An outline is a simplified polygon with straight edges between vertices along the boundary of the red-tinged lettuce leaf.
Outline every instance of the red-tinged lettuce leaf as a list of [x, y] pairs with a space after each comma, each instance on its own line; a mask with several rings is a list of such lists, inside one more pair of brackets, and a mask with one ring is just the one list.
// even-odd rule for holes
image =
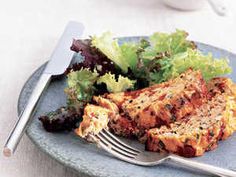
[[48, 113], [39, 117], [38, 119], [41, 121], [43, 126], [46, 131], [51, 132], [70, 131], [77, 127], [77, 123], [82, 120], [81, 116], [82, 112], [80, 113], [77, 112], [73, 109], [68, 108], [64, 107], [61, 107], [54, 111]]
[[93, 71], [95, 68], [99, 75], [102, 75], [108, 72], [115, 73], [116, 70], [117, 72], [117, 69], [112, 61], [105, 56], [104, 54], [94, 47], [92, 47], [90, 38], [85, 40], [73, 40], [73, 42], [71, 48], [72, 51], [79, 53], [84, 57], [84, 60], [80, 63], [76, 63], [67, 69], [66, 74], [70, 72], [71, 70], [76, 71], [81, 69], [82, 68], [88, 68]]

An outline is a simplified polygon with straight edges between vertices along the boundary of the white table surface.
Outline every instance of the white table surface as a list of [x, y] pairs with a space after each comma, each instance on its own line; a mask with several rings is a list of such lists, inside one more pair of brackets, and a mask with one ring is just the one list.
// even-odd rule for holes
[[[1, 1], [0, 8], [0, 62], [1, 60], [0, 78], [0, 151], [2, 151], [2, 147], [17, 118], [16, 114], [17, 100], [20, 91], [24, 83], [33, 71], [47, 60], [51, 53], [66, 24], [70, 20], [75, 20], [84, 23], [86, 28], [83, 36], [84, 38], [93, 34], [99, 34], [104, 31], [110, 30], [118, 36], [137, 35], [148, 35], [155, 31], [172, 31], [176, 28], [188, 30], [191, 39], [211, 44], [216, 46], [221, 47], [236, 53], [236, 0], [226, 0], [226, 4], [230, 12], [227, 17], [219, 17], [213, 13], [207, 4], [202, 10], [191, 12], [182, 12], [170, 9], [165, 6], [157, 0], [40, 0], [36, 1], [28, 0], [23, 0], [17, 1], [9, 0], [7, 1]], [[14, 156], [10, 158], [6, 158], [0, 155], [0, 176], [3, 177], [50, 177], [54, 176], [61, 177], [72, 177], [77, 175], [58, 163], [40, 151], [32, 143], [27, 136], [24, 136]]]

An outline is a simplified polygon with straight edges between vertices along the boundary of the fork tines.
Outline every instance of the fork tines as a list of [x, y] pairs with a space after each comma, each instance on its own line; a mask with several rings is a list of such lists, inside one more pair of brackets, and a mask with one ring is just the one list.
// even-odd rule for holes
[[135, 148], [128, 145], [120, 140], [107, 130], [105, 129], [103, 129], [99, 134], [95, 135], [90, 135], [97, 143], [99, 145], [105, 150], [114, 155], [125, 160], [134, 159], [141, 151]]

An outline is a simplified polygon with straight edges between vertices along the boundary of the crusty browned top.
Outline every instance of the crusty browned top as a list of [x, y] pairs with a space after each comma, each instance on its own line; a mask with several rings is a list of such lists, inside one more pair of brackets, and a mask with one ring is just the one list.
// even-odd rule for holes
[[138, 127], [146, 129], [153, 127], [157, 127], [163, 125], [167, 125], [171, 123], [181, 119], [192, 112], [195, 108], [200, 106], [205, 100], [207, 92], [206, 85], [199, 71], [193, 71], [190, 69], [175, 79], [143, 89], [135, 91], [119, 93], [115, 94], [109, 94], [105, 96], [108, 99], [116, 104], [120, 109], [125, 116], [132, 120], [136, 122]]

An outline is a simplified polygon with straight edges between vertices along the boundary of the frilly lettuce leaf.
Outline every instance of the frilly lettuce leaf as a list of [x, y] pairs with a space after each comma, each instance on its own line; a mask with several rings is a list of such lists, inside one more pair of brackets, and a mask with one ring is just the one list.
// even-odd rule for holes
[[121, 76], [120, 74], [118, 78], [116, 81], [115, 75], [110, 73], [108, 73], [102, 76], [97, 80], [97, 84], [105, 83], [107, 87], [107, 90], [112, 93], [122, 92], [133, 88], [136, 81], [132, 80], [129, 79], [129, 78]]
[[194, 43], [188, 40], [187, 39], [188, 33], [182, 30], [176, 30], [176, 32], [170, 34], [164, 33], [154, 33], [150, 38], [151, 43], [155, 49], [155, 50], [157, 53], [164, 52], [169, 52], [170, 54], [171, 55], [179, 53], [184, 52], [189, 48], [194, 48], [196, 47]]
[[82, 69], [78, 71], [70, 72], [67, 76], [67, 82], [68, 86], [69, 87], [65, 88], [65, 92], [67, 95], [68, 99], [68, 106], [71, 107], [75, 108], [78, 112], [82, 109], [86, 103], [90, 102], [94, 93], [95, 89], [94, 85], [96, 82], [98, 78], [98, 73], [95, 71], [93, 72], [88, 69]]
[[176, 77], [188, 69], [191, 68], [195, 70], [200, 70], [203, 76], [203, 78], [207, 81], [214, 77], [227, 74], [231, 72], [232, 70], [230, 66], [229, 67], [229, 62], [226, 58], [214, 59], [212, 55], [213, 54], [204, 55], [199, 51], [197, 50], [189, 49], [185, 52], [183, 52], [175, 55], [171, 57], [170, 58], [166, 57], [157, 61], [157, 62], [160, 66], [160, 70], [159, 70], [155, 72], [151, 72], [150, 75], [152, 82], [156, 83], [160, 83]]
[[174, 55], [178, 53], [185, 52], [188, 48], [192, 48], [192, 49], [196, 48], [196, 45], [191, 41], [187, 40], [188, 33], [182, 30], [176, 30], [176, 32], [168, 34], [169, 33], [165, 33], [157, 32], [150, 36], [150, 43], [151, 43], [150, 47], [146, 48], [142, 55], [144, 59], [148, 59], [151, 60], [155, 58], [156, 56], [157, 55], [161, 53], [166, 53], [169, 55]]
[[149, 72], [148, 68], [142, 68], [144, 63], [144, 67], [149, 63], [149, 61], [157, 58], [164, 53], [170, 56], [174, 55], [181, 52], [185, 52], [189, 48], [195, 48], [195, 44], [192, 42], [186, 39], [188, 35], [185, 31], [177, 30], [175, 32], [170, 34], [164, 33], [154, 33], [149, 39], [150, 43], [146, 40], [141, 40], [140, 42], [136, 43], [127, 42], [119, 46], [117, 39], [113, 39], [112, 34], [109, 32], [104, 33], [100, 36], [93, 36], [91, 42], [92, 46], [98, 49], [104, 54], [120, 68], [124, 72], [122, 73], [127, 73], [129, 67], [130, 68], [135, 77], [142, 75], [145, 72]]
[[175, 56], [174, 57], [172, 61], [172, 66], [173, 64], [171, 77], [176, 77], [174, 76], [178, 75], [186, 70], [191, 67], [192, 68], [196, 70], [200, 70], [205, 80], [209, 80], [217, 76], [219, 76], [231, 73], [232, 71], [231, 67], [229, 65], [229, 60], [225, 58], [222, 58], [214, 59], [211, 53], [207, 55], [203, 55], [200, 51], [188, 49], [187, 52], [181, 53]]
[[128, 61], [124, 57], [122, 52], [126, 51], [124, 49], [122, 50], [118, 43], [117, 39], [113, 39], [113, 37], [111, 33], [109, 32], [105, 32], [107, 33], [104, 33], [100, 36], [93, 36], [91, 42], [93, 47], [95, 47], [101, 51], [104, 54], [117, 65], [121, 68], [122, 71], [126, 73], [128, 70], [129, 65]]
[[138, 45], [133, 43], [123, 43], [120, 47], [122, 56], [128, 64], [128, 67], [132, 70], [134, 70], [136, 67], [138, 62], [137, 57], [137, 53]]
[[79, 39], [80, 40], [73, 40], [72, 47], [71, 45], [71, 50], [79, 54], [75, 55], [73, 62], [75, 62], [66, 70], [66, 74], [71, 72], [72, 71], [76, 71], [81, 69], [82, 68], [88, 68], [91, 70], [97, 69], [95, 70], [100, 74], [98, 75], [102, 75], [108, 72], [114, 73], [117, 72], [115, 64], [109, 59], [100, 51], [96, 48], [91, 46], [91, 39], [87, 39], [83, 40]]

